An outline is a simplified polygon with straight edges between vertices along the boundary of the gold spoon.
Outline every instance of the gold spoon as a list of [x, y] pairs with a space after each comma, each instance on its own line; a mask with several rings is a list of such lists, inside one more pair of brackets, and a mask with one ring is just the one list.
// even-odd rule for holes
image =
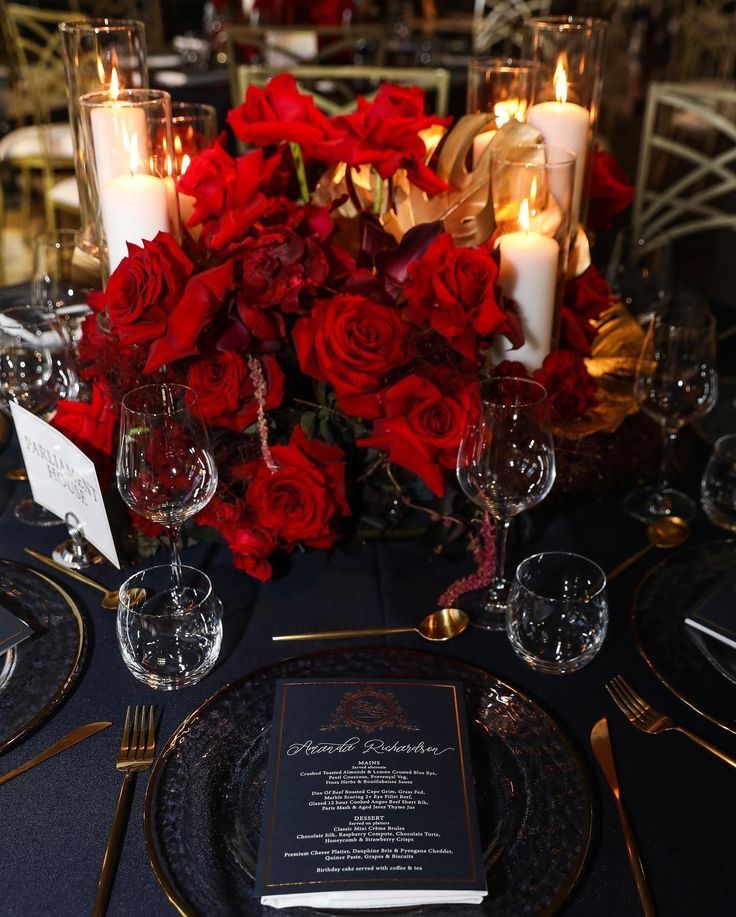
[[626, 570], [649, 552], [654, 547], [667, 549], [676, 547], [684, 543], [690, 535], [690, 526], [686, 520], [677, 516], [665, 516], [650, 523], [647, 527], [648, 544], [627, 558], [613, 569], [607, 576], [608, 583]]
[[460, 635], [469, 626], [469, 618], [465, 612], [455, 608], [443, 608], [426, 616], [416, 627], [386, 627], [338, 630], [317, 632], [280, 635], [271, 637], [275, 641], [346, 638], [364, 636], [374, 636], [414, 632], [426, 639], [432, 641], [445, 641]]
[[[25, 552], [37, 560], [103, 593], [101, 604], [105, 609], [117, 611], [119, 598], [119, 590], [108, 590], [100, 584], [75, 570], [58, 563], [52, 559], [29, 548], [24, 548]], [[129, 591], [130, 604], [138, 604], [145, 600], [146, 593], [144, 589], [137, 588]]]

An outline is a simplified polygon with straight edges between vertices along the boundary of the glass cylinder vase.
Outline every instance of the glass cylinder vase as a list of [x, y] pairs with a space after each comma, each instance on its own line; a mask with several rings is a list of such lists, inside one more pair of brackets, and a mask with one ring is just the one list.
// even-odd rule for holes
[[585, 224], [588, 209], [594, 137], [599, 113], [607, 23], [600, 19], [559, 16], [527, 21], [524, 26], [523, 55], [537, 65], [533, 74], [531, 104], [527, 112], [527, 122], [539, 131], [548, 145], [572, 149], [578, 157], [572, 203], [571, 232], [575, 233], [578, 223]]
[[513, 118], [523, 123], [531, 96], [533, 63], [510, 58], [473, 58], [469, 63], [468, 72], [467, 113], [488, 113], [488, 125], [474, 138], [473, 151], [473, 162], [477, 163], [484, 150], [498, 129]]
[[128, 253], [127, 244], [153, 240], [160, 230], [179, 236], [179, 221], [176, 183], [172, 171], [173, 138], [171, 124], [171, 101], [168, 92], [148, 89], [127, 89], [117, 93], [102, 91], [83, 95], [80, 100], [83, 117], [84, 148], [90, 170], [92, 198], [104, 282]]
[[[180, 102], [172, 102], [173, 172], [177, 182], [186, 172], [193, 157], [203, 152], [212, 145], [217, 136], [217, 110], [211, 105], [202, 103]], [[200, 225], [192, 228], [187, 225], [194, 209], [194, 200], [191, 196], [178, 192], [178, 201], [181, 227], [193, 237], [197, 239], [201, 231]]]
[[96, 91], [110, 90], [111, 83], [121, 88], [141, 88], [149, 85], [144, 23], [132, 20], [92, 19], [61, 22], [59, 26], [62, 53], [66, 79], [70, 124], [72, 129], [75, 169], [79, 193], [80, 211], [80, 227], [78, 235], [78, 247], [85, 254], [94, 258], [98, 257], [95, 219], [90, 190], [91, 181], [85, 156], [82, 135], [82, 121], [79, 103], [80, 95]]
[[499, 250], [500, 268], [498, 281], [504, 295], [514, 300], [519, 308], [524, 339], [521, 347], [511, 351], [511, 342], [502, 337], [494, 344], [491, 355], [495, 364], [504, 360], [520, 361], [530, 372], [540, 367], [545, 357], [556, 345], [560, 307], [569, 250], [571, 209], [574, 185], [576, 158], [573, 151], [541, 144], [518, 144], [510, 147], [493, 157], [491, 169], [493, 205], [496, 224], [495, 245]]

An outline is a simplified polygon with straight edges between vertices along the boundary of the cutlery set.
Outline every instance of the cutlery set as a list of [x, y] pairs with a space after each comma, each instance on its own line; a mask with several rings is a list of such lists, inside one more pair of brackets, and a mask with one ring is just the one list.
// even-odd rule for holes
[[[130, 794], [135, 774], [150, 769], [155, 758], [155, 712], [153, 706], [127, 707], [121, 742], [115, 766], [124, 775], [100, 872], [93, 914], [97, 917], [105, 913], [114, 875], [130, 802]], [[591, 748], [613, 795], [626, 846], [627, 854], [645, 917], [654, 917], [655, 911], [635, 835], [623, 802], [606, 717], [602, 717], [593, 727], [590, 737]], [[622, 676], [616, 675], [605, 687], [616, 706], [632, 725], [646, 734], [655, 735], [669, 731], [678, 731], [732, 767], [736, 767], [736, 758], [686, 728], [675, 723], [671, 717], [656, 710], [634, 690]], [[50, 758], [109, 727], [111, 722], [98, 722], [80, 726], [31, 759], [0, 777], [0, 786]], [[38, 560], [104, 593], [102, 606], [109, 609], [117, 606], [117, 593], [74, 571], [60, 566], [51, 559], [27, 548], [25, 552]], [[430, 639], [441, 640], [457, 634], [446, 632], [449, 622], [442, 620], [443, 628], [430, 628], [431, 633], [423, 634], [422, 625], [417, 628], [391, 628], [380, 631], [396, 633], [414, 630]], [[294, 640], [324, 637], [359, 635], [357, 630], [336, 632], [283, 635], [273, 640]], [[457, 628], [458, 633], [465, 629], [463, 620], [452, 620], [450, 629]], [[447, 614], [456, 610], [444, 609], [438, 615]]]

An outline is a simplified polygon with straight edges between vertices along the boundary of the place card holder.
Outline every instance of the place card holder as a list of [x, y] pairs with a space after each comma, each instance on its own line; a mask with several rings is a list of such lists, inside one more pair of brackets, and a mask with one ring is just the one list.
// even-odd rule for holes
[[70, 538], [57, 546], [52, 553], [52, 558], [59, 563], [72, 569], [84, 569], [90, 566], [102, 563], [104, 558], [84, 537], [82, 524], [74, 513], [67, 512], [64, 519]]

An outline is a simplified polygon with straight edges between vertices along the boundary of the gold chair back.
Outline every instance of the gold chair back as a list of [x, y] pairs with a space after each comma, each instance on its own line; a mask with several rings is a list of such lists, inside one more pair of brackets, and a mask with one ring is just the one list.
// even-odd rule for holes
[[[389, 82], [401, 85], [416, 85], [430, 93], [430, 104], [435, 114], [442, 116], [447, 114], [449, 101], [450, 81], [450, 72], [440, 68], [402, 68], [363, 66], [323, 66], [315, 65], [289, 69], [302, 90], [311, 93], [316, 105], [322, 112], [330, 116], [350, 113], [356, 109], [358, 93], [371, 99], [381, 82]], [[242, 65], [237, 67], [233, 96], [234, 105], [241, 103], [249, 85], [264, 86], [272, 76], [285, 71], [278, 68]]]

